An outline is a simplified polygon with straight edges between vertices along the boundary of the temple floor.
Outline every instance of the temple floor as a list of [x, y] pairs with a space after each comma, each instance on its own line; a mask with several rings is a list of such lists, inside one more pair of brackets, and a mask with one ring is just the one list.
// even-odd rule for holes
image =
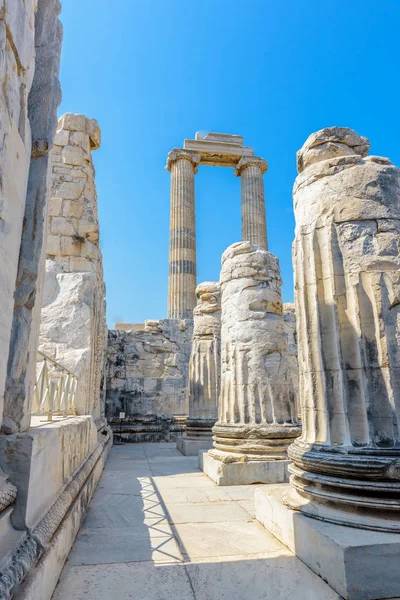
[[106, 600], [124, 598], [139, 600], [272, 600], [284, 600], [295, 597], [299, 600], [337, 600], [341, 598], [333, 590], [260, 525], [254, 518], [254, 491], [257, 486], [240, 486], [218, 487], [197, 468], [197, 458], [184, 457], [176, 450], [174, 442], [154, 444], [130, 444], [114, 446], [95, 494], [54, 593], [53, 600]]

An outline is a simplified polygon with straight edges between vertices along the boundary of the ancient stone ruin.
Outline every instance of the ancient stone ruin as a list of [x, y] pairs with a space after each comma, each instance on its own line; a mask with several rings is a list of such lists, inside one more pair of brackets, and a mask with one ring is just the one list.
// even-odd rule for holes
[[176, 436], [184, 432], [184, 424], [188, 411], [187, 382], [193, 324], [191, 320], [181, 320], [165, 319], [160, 321], [149, 320], [143, 325], [117, 324], [115, 330], [108, 331], [106, 398], [105, 404], [107, 420], [119, 437], [127, 441], [165, 442], [175, 440]]
[[[195, 214], [195, 175], [199, 166], [229, 167], [234, 169], [234, 174], [241, 178], [241, 198], [242, 238], [267, 249], [267, 238], [263, 175], [268, 168], [265, 159], [254, 156], [254, 149], [244, 145], [242, 136], [214, 133], [204, 135], [197, 133], [194, 140], [185, 140], [182, 148], [174, 148], [168, 155], [166, 168], [171, 174], [170, 211], [170, 239], [168, 293], [168, 319], [157, 321], [152, 320], [142, 324], [117, 323], [108, 335], [108, 355], [106, 409], [108, 421], [118, 436], [131, 441], [173, 441], [184, 434], [186, 417], [190, 411], [189, 372], [193, 327], [193, 312], [196, 306], [196, 237]], [[297, 356], [293, 356], [293, 379], [297, 380]], [[194, 444], [187, 442], [185, 451]], [[294, 339], [289, 329], [286, 333]]]
[[213, 282], [205, 282], [196, 287], [197, 305], [193, 312], [194, 325], [192, 340], [192, 347], [189, 365], [188, 386], [189, 415], [185, 422], [185, 435], [177, 437], [177, 448], [185, 455], [197, 455], [199, 450], [212, 448], [212, 428], [217, 420], [218, 414], [218, 403], [220, 392], [221, 350], [221, 296], [219, 283]]
[[287, 478], [287, 450], [289, 445], [300, 433], [287, 354], [288, 341], [284, 326], [279, 265], [277, 258], [262, 247], [245, 242], [239, 242], [229, 247], [223, 254], [221, 276], [221, 386], [218, 421], [214, 427], [214, 448], [202, 456], [202, 467], [205, 473], [219, 485], [282, 482]]
[[[331, 127], [312, 134], [297, 155], [298, 174], [293, 193], [296, 227], [294, 246], [295, 304], [282, 302], [279, 259], [268, 250], [263, 176], [268, 166], [240, 136], [216, 133], [199, 134], [168, 154], [171, 189], [168, 318], [106, 327], [105, 291], [93, 154], [102, 145], [98, 121], [78, 113], [56, 117], [61, 95], [58, 77], [62, 39], [59, 0], [3, 0], [0, 9], [0, 259], [0, 600], [65, 600], [113, 597], [152, 598], [239, 598], [240, 574], [248, 574], [247, 598], [286, 598], [308, 585], [303, 599], [375, 600], [400, 597], [400, 440], [399, 436], [400, 352], [400, 170], [386, 158], [368, 155], [369, 141], [349, 128]], [[195, 175], [199, 166], [230, 167], [241, 182], [242, 240], [233, 240], [222, 256], [220, 281], [196, 284]]]
[[50, 599], [89, 502], [98, 482], [112, 442], [111, 430], [106, 424], [101, 390], [104, 382], [106, 331], [104, 305], [104, 288], [98, 239], [97, 202], [91, 153], [100, 144], [100, 133], [96, 122], [79, 115], [66, 115], [57, 123], [56, 113], [61, 97], [58, 76], [62, 36], [62, 29], [58, 17], [61, 7], [58, 0], [6, 0], [0, 9], [1, 55], [0, 129], [3, 142], [0, 151], [0, 336], [2, 352], [0, 360], [0, 598]]
[[242, 136], [213, 133], [203, 136], [197, 132], [195, 140], [185, 140], [183, 149], [175, 148], [169, 153], [166, 167], [171, 173], [170, 247], [168, 303], [168, 316], [172, 319], [183, 319], [190, 318], [196, 305], [196, 237], [195, 214], [195, 189], [194, 176], [199, 165], [234, 167], [236, 176], [241, 176], [242, 239], [267, 247], [266, 220], [263, 175], [267, 170], [266, 160], [255, 156], [252, 148], [245, 146]]
[[[398, 427], [399, 303], [398, 299], [399, 265], [400, 170], [386, 158], [368, 155], [369, 141], [350, 129], [334, 127], [322, 130], [310, 136], [297, 156], [298, 174], [294, 188], [296, 231], [294, 255], [297, 320], [298, 324], [300, 395], [303, 433], [289, 448], [291, 485], [272, 488], [256, 495], [257, 518], [286, 545], [345, 598], [370, 598], [393, 597], [399, 593], [399, 579], [391, 576], [396, 568], [400, 539], [399, 455], [400, 449]], [[332, 560], [340, 561], [341, 569], [332, 569]], [[380, 574], [377, 579], [369, 576], [378, 569]]]

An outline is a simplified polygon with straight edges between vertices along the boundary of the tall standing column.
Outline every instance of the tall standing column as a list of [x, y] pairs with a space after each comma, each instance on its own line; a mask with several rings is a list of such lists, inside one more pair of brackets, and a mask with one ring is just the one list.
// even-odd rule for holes
[[185, 455], [197, 455], [199, 450], [212, 448], [212, 428], [218, 417], [218, 402], [220, 386], [220, 343], [221, 321], [221, 303], [220, 284], [215, 282], [203, 282], [196, 288], [197, 305], [194, 311], [194, 324], [191, 355], [189, 365], [189, 383], [188, 387], [189, 399], [189, 416], [186, 420], [186, 431], [185, 435], [177, 439], [177, 448]]
[[267, 171], [268, 165], [264, 159], [257, 157], [242, 157], [235, 170], [235, 175], [241, 178], [241, 197], [242, 219], [242, 240], [261, 247], [266, 250], [268, 249], [264, 192], [263, 174]]
[[176, 149], [169, 153], [166, 167], [171, 173], [170, 237], [169, 274], [168, 305], [168, 317], [172, 319], [184, 319], [191, 318], [196, 304], [196, 238], [195, 215], [195, 200], [194, 177], [201, 158], [196, 153], [182, 150]]
[[300, 432], [295, 409], [295, 397], [289, 370], [287, 340], [282, 311], [281, 282], [278, 259], [268, 251], [244, 241], [232, 245], [223, 253], [221, 276], [221, 384], [218, 421], [214, 427], [214, 449], [203, 456], [203, 471], [219, 485], [283, 482], [287, 477], [287, 447]]

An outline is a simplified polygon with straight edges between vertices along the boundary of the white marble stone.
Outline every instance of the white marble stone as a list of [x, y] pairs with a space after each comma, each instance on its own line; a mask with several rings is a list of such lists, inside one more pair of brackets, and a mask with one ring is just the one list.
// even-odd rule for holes
[[248, 460], [244, 462], [223, 462], [215, 458], [205, 451], [199, 451], [199, 466], [206, 475], [218, 485], [225, 486], [247, 485], [261, 483], [281, 483], [289, 481], [288, 465], [290, 461], [286, 460], [254, 461]]
[[110, 600], [110, 598], [132, 598], [136, 600], [144, 599], [149, 600], [162, 600], [166, 598], [174, 598], [174, 600], [194, 600], [192, 588], [184, 567], [179, 565], [158, 565], [156, 570], [152, 562], [135, 562], [119, 564], [104, 564], [87, 567], [70, 567], [66, 570], [52, 600]]
[[[202, 461], [202, 468], [215, 481], [222, 485], [268, 482], [285, 482], [287, 463], [287, 447], [300, 434], [295, 405], [295, 398], [288, 358], [288, 340], [283, 319], [280, 272], [278, 259], [264, 248], [245, 241], [231, 245], [223, 254], [220, 280], [222, 297], [221, 334], [221, 386], [218, 421], [213, 428], [214, 447]], [[263, 461], [272, 464], [263, 465]]]
[[29, 92], [32, 84], [34, 68], [34, 24], [35, 0], [29, 0], [22, 4], [9, 0], [3, 2], [0, 17], [0, 82], [0, 121], [2, 125], [2, 142], [0, 154], [1, 189], [0, 204], [0, 220], [2, 224], [0, 231], [0, 286], [2, 293], [0, 308], [0, 344], [3, 350], [0, 359], [0, 421], [3, 415], [3, 399], [13, 317], [15, 284], [17, 275], [31, 155], [31, 131], [27, 108]]
[[74, 548], [69, 557], [69, 565], [74, 566], [120, 563], [140, 562], [151, 561], [155, 564], [164, 563], [179, 563], [183, 560], [177, 543], [173, 535], [163, 535], [155, 528], [150, 528], [141, 536], [136, 533], [133, 535], [129, 528], [124, 529], [82, 530], [74, 542]]
[[[94, 167], [92, 160], [92, 149], [99, 147], [99, 143], [91, 144], [91, 134], [100, 140], [100, 134], [97, 122], [82, 115], [66, 114], [59, 119], [56, 140], [53, 150], [53, 155], [63, 160], [61, 172], [57, 162], [53, 162], [52, 183], [52, 201], [48, 227], [49, 233], [46, 260], [46, 268], [39, 340], [41, 350], [54, 358], [78, 377], [77, 414], [92, 414], [97, 421], [104, 416], [104, 398], [101, 386], [105, 365], [106, 331], [102, 258], [99, 243], [99, 229]], [[79, 133], [81, 137], [78, 142], [71, 139]]]
[[347, 128], [331, 127], [311, 135], [298, 153], [298, 176], [295, 181], [293, 193], [296, 222], [296, 236], [293, 249], [297, 327], [299, 346], [300, 397], [303, 429], [302, 434], [289, 448], [291, 482], [305, 502], [295, 500], [292, 507], [312, 516], [318, 505], [318, 514], [327, 520], [366, 528], [400, 532], [400, 484], [399, 477], [400, 443], [398, 398], [400, 387], [400, 277], [400, 170], [385, 157], [367, 156], [370, 141]]
[[271, 535], [268, 540], [265, 535], [265, 529], [258, 523], [251, 519], [247, 514], [248, 520], [234, 521], [223, 521], [213, 522], [212, 527], [208, 523], [194, 522], [179, 524], [175, 524], [175, 529], [184, 550], [184, 559], [190, 561], [200, 558], [228, 556], [246, 556], [250, 558], [254, 555], [266, 559], [270, 555], [282, 554], [282, 545]]
[[[142, 329], [110, 330], [108, 334], [107, 362], [106, 369], [107, 380], [106, 387], [106, 417], [118, 433], [121, 429], [123, 439], [130, 441], [157, 441], [172, 438], [175, 426], [178, 434], [182, 434], [184, 427], [185, 417], [188, 413], [187, 379], [193, 327], [192, 321], [186, 320], [166, 319], [147, 321]], [[126, 414], [121, 422], [119, 416], [122, 411]]]
[[349, 600], [374, 600], [397, 597], [400, 593], [400, 577], [398, 567], [400, 556], [400, 534], [369, 531], [338, 525], [311, 518], [289, 508], [287, 502], [292, 492], [290, 484], [280, 486], [269, 486], [268, 490], [257, 490], [255, 499], [256, 509], [256, 517], [278, 540], [284, 544], [298, 557], [343, 597]]
[[167, 168], [171, 173], [170, 232], [169, 270], [168, 289], [168, 318], [173, 319], [190, 319], [196, 304], [196, 236], [195, 213], [195, 195], [194, 176], [201, 158], [194, 152], [175, 149], [168, 153]]
[[41, 427], [36, 427], [23, 434], [0, 436], [0, 463], [7, 472], [14, 472], [14, 480], [18, 488], [17, 502], [12, 517], [13, 524], [18, 528], [28, 527], [32, 528], [36, 526], [45, 513], [52, 505], [69, 479], [95, 448], [97, 444], [97, 429], [93, 420], [90, 416], [83, 416], [70, 418], [50, 423], [41, 423]]
[[176, 445], [177, 449], [185, 456], [197, 456], [200, 450], [207, 450], [212, 449], [213, 445], [212, 436], [208, 439], [191, 439], [185, 436], [181, 436], [177, 438]]
[[264, 159], [257, 157], [242, 157], [238, 163], [235, 170], [235, 175], [241, 178], [241, 203], [242, 225], [242, 240], [261, 247], [268, 250], [266, 216], [263, 175], [267, 171], [268, 165]]
[[221, 355], [220, 351], [221, 317], [221, 296], [219, 283], [213, 282], [205, 282], [198, 285], [196, 289], [197, 304], [193, 312], [193, 332], [188, 377], [189, 414], [185, 423], [185, 432], [183, 436], [177, 438], [177, 447], [184, 455], [197, 456], [197, 451], [212, 448], [212, 427], [218, 418], [218, 400], [220, 391]]
[[231, 600], [293, 600], [342, 600], [339, 596], [321, 579], [310, 573], [310, 571], [302, 562], [284, 554], [272, 555], [232, 557], [198, 559], [194, 562], [187, 564], [186, 568], [192, 583], [196, 600], [214, 600], [218, 598], [224, 598]]
[[[168, 597], [213, 600], [218, 596], [227, 600], [288, 600], [296, 595], [299, 600], [340, 600], [338, 595], [252, 517], [254, 491], [258, 486], [247, 486], [219, 488], [193, 466], [193, 461], [179, 455], [173, 444], [132, 444], [114, 448], [102, 480], [114, 476], [115, 459], [123, 463], [126, 476], [125, 500], [102, 488], [102, 481], [89, 510], [96, 520], [86, 520], [62, 575], [54, 596], [54, 600], [103, 599], [113, 597], [131, 597], [135, 599], [163, 600]], [[172, 463], [171, 472], [179, 471], [178, 475], [167, 475], [146, 477], [136, 476], [138, 484], [142, 487], [143, 496], [138, 499], [136, 491], [131, 489], [131, 474], [143, 468], [144, 456], [148, 456], [148, 467], [153, 471], [152, 463]], [[113, 524], [103, 518], [106, 507], [108, 511], [113, 504], [115, 519]], [[97, 563], [84, 566], [74, 566], [77, 562]], [[150, 511], [157, 511], [158, 518], [149, 518]], [[242, 500], [233, 500], [236, 491]], [[175, 553], [178, 545], [182, 558]], [[185, 468], [175, 468], [178, 462]], [[171, 554], [169, 563], [165, 554]], [[125, 494], [121, 486], [120, 497]], [[113, 562], [119, 558], [124, 562]]]

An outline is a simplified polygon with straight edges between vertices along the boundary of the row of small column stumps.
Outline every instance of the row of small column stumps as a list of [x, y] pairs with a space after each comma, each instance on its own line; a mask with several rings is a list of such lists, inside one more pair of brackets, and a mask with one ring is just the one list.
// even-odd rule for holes
[[[220, 283], [202, 283], [197, 289], [192, 352], [189, 370], [189, 414], [186, 434], [176, 444], [185, 455], [199, 453], [199, 463], [204, 472], [219, 485], [262, 483], [285, 484], [257, 492], [256, 517], [344, 597], [356, 600], [400, 596], [400, 576], [394, 565], [400, 552], [400, 277], [400, 172], [387, 158], [368, 156], [369, 141], [348, 128], [328, 128], [311, 135], [297, 155], [298, 173], [294, 188], [296, 232], [293, 246], [301, 413], [301, 423], [297, 417], [295, 394], [287, 365], [287, 343], [283, 320], [279, 260], [262, 245], [244, 241], [232, 245], [223, 253]], [[172, 161], [177, 176], [188, 182], [195, 170], [190, 160]], [[311, 541], [295, 539], [301, 529], [307, 527]], [[384, 538], [365, 536], [364, 529], [385, 532]], [[340, 557], [342, 568], [331, 568], [334, 554]], [[346, 553], [349, 543], [354, 552], [351, 562]], [[374, 574], [378, 560], [381, 575]], [[307, 521], [296, 521], [296, 513]]]

